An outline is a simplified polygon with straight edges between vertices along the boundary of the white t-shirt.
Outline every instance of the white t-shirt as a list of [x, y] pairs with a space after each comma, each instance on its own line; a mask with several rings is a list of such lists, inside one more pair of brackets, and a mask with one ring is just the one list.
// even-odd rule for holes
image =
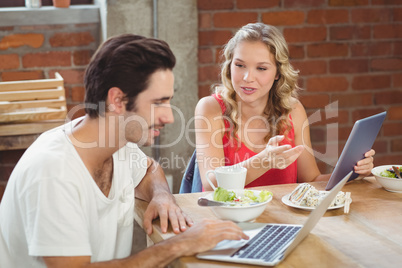
[[[10, 176], [3, 198], [0, 204], [0, 267], [46, 267], [43, 261], [39, 256], [91, 256], [91, 261], [95, 262], [127, 257], [131, 252], [133, 229], [134, 205], [134, 189], [146, 174], [147, 160], [145, 155], [136, 144], [129, 143], [113, 155], [113, 176], [112, 185], [108, 198], [103, 194], [91, 176], [65, 132], [63, 126], [42, 134], [23, 155]], [[67, 124], [67, 129], [71, 129], [71, 124], [75, 125], [81, 119], [77, 119]]]

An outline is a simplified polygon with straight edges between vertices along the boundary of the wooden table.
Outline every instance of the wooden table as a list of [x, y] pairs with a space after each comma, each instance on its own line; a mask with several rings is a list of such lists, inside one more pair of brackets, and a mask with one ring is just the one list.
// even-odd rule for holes
[[[394, 193], [386, 191], [376, 182], [372, 176], [346, 184], [342, 190], [351, 192], [352, 202], [349, 214], [344, 214], [343, 209], [328, 210], [305, 240], [281, 263], [276, 267], [396, 267], [401, 267], [402, 263], [402, 193]], [[273, 200], [269, 203], [261, 216], [257, 218], [255, 222], [303, 224], [310, 212], [289, 207], [282, 203], [281, 198], [292, 191], [297, 184], [260, 187], [254, 189], [267, 189], [273, 193]], [[206, 193], [195, 193], [191, 194], [175, 194], [178, 205], [196, 222], [204, 218], [216, 218], [210, 208], [197, 206], [197, 199]], [[172, 267], [249, 267], [246, 265], [200, 260], [195, 257], [182, 257], [172, 263]], [[149, 237], [155, 244], [174, 235], [171, 231], [165, 234], [161, 233], [159, 221], [154, 221], [154, 233]], [[141, 200], [136, 200], [136, 221], [142, 226], [143, 214], [148, 204]], [[325, 187], [326, 182], [315, 182], [311, 185], [322, 191]]]

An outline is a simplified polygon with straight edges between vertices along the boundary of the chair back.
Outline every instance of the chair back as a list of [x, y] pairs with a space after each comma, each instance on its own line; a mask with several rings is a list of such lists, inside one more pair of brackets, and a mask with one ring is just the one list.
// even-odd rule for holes
[[201, 178], [196, 158], [196, 151], [195, 149], [189, 161], [183, 176], [179, 193], [187, 193], [202, 192], [202, 185]]

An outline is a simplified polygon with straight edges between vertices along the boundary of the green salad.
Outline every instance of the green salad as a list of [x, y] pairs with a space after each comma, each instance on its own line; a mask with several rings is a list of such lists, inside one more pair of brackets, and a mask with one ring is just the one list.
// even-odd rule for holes
[[[381, 172], [380, 175], [380, 176], [384, 177], [393, 178], [397, 178], [397, 177], [394, 170], [391, 168], [389, 169], [387, 169]], [[397, 167], [400, 172], [402, 172], [401, 169], [402, 167]]]
[[248, 190], [244, 190], [244, 194], [240, 195], [235, 195], [237, 194], [233, 191], [227, 190], [221, 187], [219, 187], [214, 190], [213, 200], [223, 202], [229, 202], [235, 204], [261, 203], [267, 201], [272, 195], [272, 193], [266, 190], [264, 190], [260, 191], [259, 195], [255, 195], [254, 191]]

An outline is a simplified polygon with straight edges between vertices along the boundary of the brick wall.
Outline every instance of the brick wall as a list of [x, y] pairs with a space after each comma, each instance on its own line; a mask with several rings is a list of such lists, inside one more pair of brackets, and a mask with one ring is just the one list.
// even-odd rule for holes
[[[311, 125], [311, 135], [314, 151], [325, 155], [327, 145], [333, 143], [339, 155], [349, 134], [355, 120], [386, 110], [388, 115], [374, 146], [376, 152], [375, 165], [397, 163], [402, 163], [402, 0], [311, 0], [307, 1], [287, 0], [198, 0], [199, 18], [199, 97], [209, 95], [211, 85], [219, 82], [219, 71], [220, 55], [222, 47], [239, 27], [250, 22], [261, 22], [274, 25], [282, 31], [289, 45], [292, 64], [300, 71], [300, 85], [303, 89], [299, 97], [309, 115], [319, 110], [322, 119]], [[330, 119], [325, 118], [324, 106], [338, 101], [338, 116]], [[338, 135], [331, 139], [334, 133], [326, 130], [329, 123], [337, 123], [339, 128]], [[333, 169], [331, 165], [318, 161], [321, 172], [329, 172]], [[331, 142], [327, 143], [327, 134]]]
[[[64, 79], [68, 109], [69, 110], [76, 105], [82, 103], [84, 97], [83, 76], [85, 68], [94, 52], [99, 45], [99, 24], [56, 25], [39, 25], [7, 27], [0, 27], [0, 81], [28, 80], [33, 79], [54, 78], [54, 73], [59, 72]], [[13, 151], [0, 151], [0, 199], [6, 183], [12, 170], [22, 154], [25, 150], [17, 150]], [[81, 115], [76, 113], [75, 117]]]

